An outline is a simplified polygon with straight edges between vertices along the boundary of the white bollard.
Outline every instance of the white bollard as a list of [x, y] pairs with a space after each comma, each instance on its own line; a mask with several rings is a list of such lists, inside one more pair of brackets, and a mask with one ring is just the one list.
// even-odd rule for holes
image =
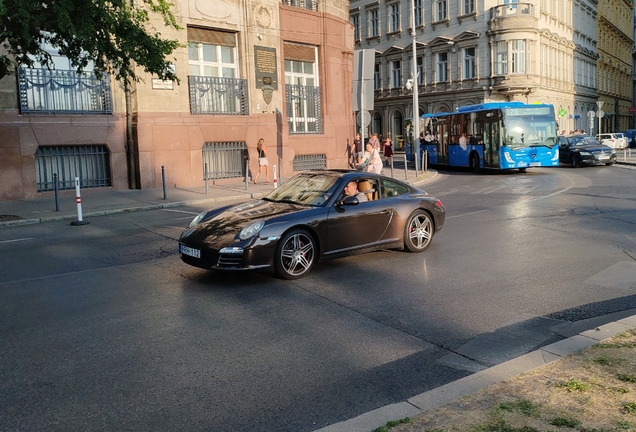
[[88, 224], [90, 222], [87, 222], [83, 221], [82, 212], [81, 198], [80, 191], [80, 184], [79, 177], [75, 177], [76, 197], [77, 208], [78, 214], [78, 220], [76, 221], [71, 222], [71, 225], [75, 226]]
[[277, 175], [276, 165], [273, 165], [273, 183], [275, 190], [278, 186]]

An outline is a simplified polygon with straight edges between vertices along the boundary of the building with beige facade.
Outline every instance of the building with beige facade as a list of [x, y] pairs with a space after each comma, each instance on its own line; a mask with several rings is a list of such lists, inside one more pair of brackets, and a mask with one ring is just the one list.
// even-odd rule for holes
[[[608, 22], [599, 18], [599, 2], [595, 0], [537, 0], [533, 1], [493, 0], [353, 0], [350, 4], [350, 18], [353, 25], [356, 49], [374, 49], [376, 61], [374, 75], [375, 105], [370, 126], [371, 131], [391, 136], [396, 143], [403, 139], [409, 119], [413, 117], [412, 94], [405, 84], [413, 76], [411, 1], [414, 5], [416, 41], [416, 64], [418, 86], [419, 114], [452, 111], [463, 105], [502, 101], [516, 101], [553, 104], [560, 114], [557, 119], [561, 130], [590, 130], [590, 125], [598, 128], [598, 121], [590, 122], [588, 112], [597, 110], [596, 102], [599, 98], [598, 73], [597, 22]], [[625, 74], [625, 66], [621, 63], [619, 70]], [[626, 44], [630, 38], [621, 36]]]
[[[181, 82], [160, 81], [140, 71], [142, 81], [132, 85], [129, 92], [110, 77], [101, 79], [89, 71], [81, 75], [74, 72], [66, 59], [58, 56], [54, 49], [55, 69], [21, 68], [0, 82], [0, 199], [22, 199], [52, 192], [57, 178], [60, 189], [74, 189], [74, 177], [79, 177], [82, 187], [161, 188], [164, 176], [168, 187], [201, 187], [205, 176], [216, 182], [236, 181], [257, 171], [256, 142], [264, 137], [271, 165], [277, 165], [278, 174], [287, 177], [300, 170], [316, 168], [344, 168], [347, 164], [345, 149], [354, 129], [355, 120], [352, 113], [353, 31], [348, 19], [349, 5], [341, 0], [253, 0], [178, 0], [173, 11], [183, 31], [167, 30], [159, 19], [153, 22], [164, 38], [178, 39], [184, 46], [173, 53], [175, 71]], [[244, 155], [250, 155], [249, 166], [245, 166]]]
[[632, 70], [632, 53], [634, 42], [632, 30], [633, 24], [634, 5], [632, 0], [605, 0], [598, 3], [597, 43], [599, 57], [597, 64], [597, 76], [599, 100], [603, 102], [602, 108], [605, 113], [601, 125], [603, 132], [625, 131], [633, 126], [632, 117], [628, 110], [632, 106], [632, 88], [631, 84]]

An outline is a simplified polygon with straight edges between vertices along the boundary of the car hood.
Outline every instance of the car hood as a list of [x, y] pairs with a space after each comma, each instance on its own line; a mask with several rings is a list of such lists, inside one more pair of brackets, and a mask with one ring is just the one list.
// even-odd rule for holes
[[571, 152], [572, 151], [586, 151], [594, 153], [600, 152], [604, 152], [611, 153], [612, 149], [608, 146], [604, 145], [579, 145], [570, 147]]
[[180, 240], [191, 239], [196, 238], [200, 239], [205, 238], [209, 243], [229, 237], [233, 238], [246, 226], [251, 222], [258, 220], [268, 220], [293, 213], [307, 208], [307, 207], [295, 204], [272, 202], [264, 200], [254, 200], [239, 204], [229, 207], [208, 219], [205, 219], [197, 225], [187, 228], [182, 234]]

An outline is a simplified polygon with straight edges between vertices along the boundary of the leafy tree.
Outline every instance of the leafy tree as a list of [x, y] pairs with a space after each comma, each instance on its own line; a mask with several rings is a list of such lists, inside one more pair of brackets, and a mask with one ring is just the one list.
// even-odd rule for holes
[[160, 79], [177, 79], [168, 66], [170, 62], [165, 58], [179, 46], [179, 41], [160, 38], [161, 34], [150, 25], [150, 13], [160, 14], [167, 28], [180, 29], [170, 9], [172, 4], [165, 0], [0, 0], [0, 78], [13, 72], [15, 64], [34, 66], [34, 60], [48, 67], [53, 63], [51, 57], [42, 47], [45, 42], [58, 49], [60, 54], [68, 58], [74, 67], [81, 71], [93, 60], [96, 73], [110, 73], [121, 81], [139, 80], [134, 67], [141, 67], [145, 72], [157, 75]]

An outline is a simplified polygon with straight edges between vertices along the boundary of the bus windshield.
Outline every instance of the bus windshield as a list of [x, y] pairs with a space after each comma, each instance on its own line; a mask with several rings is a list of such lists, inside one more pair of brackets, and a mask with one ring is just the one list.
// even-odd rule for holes
[[525, 107], [523, 108], [507, 108], [503, 110], [503, 145], [515, 149], [523, 147], [532, 147], [543, 146], [552, 147], [556, 145], [557, 141], [557, 127], [551, 107]]

